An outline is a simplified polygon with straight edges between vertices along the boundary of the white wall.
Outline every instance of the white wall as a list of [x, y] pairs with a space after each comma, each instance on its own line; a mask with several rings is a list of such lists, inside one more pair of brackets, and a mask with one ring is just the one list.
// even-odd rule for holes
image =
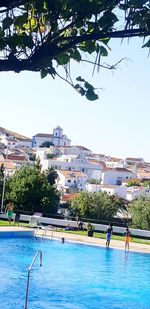
[[32, 141], [33, 145], [32, 146], [36, 148], [37, 147], [39, 147], [42, 143], [47, 142], [47, 141], [52, 142], [52, 137], [33, 137]]
[[86, 186], [86, 190], [89, 192], [93, 192], [91, 193], [98, 192], [105, 192], [110, 195], [117, 195], [123, 198], [127, 198], [126, 197], [127, 188], [123, 186], [109, 186], [105, 185], [91, 184], [87, 184]]
[[24, 147], [31, 148], [32, 146], [32, 139], [31, 141], [29, 140], [30, 141], [26, 140], [18, 140], [18, 145], [16, 146], [21, 147], [19, 146]]
[[115, 169], [113, 170], [103, 172], [102, 170], [102, 174], [101, 178], [102, 178], [101, 184], [104, 184], [117, 185], [117, 181], [120, 181], [121, 183], [122, 180], [135, 178], [136, 176], [135, 174], [131, 172], [117, 171]]
[[[95, 175], [97, 175], [97, 179], [100, 179], [101, 177], [101, 171], [99, 166], [97, 165], [92, 164], [87, 162], [79, 162], [81, 161], [73, 162], [67, 162], [61, 161], [58, 159], [56, 160], [41, 160], [42, 170], [48, 169], [47, 168], [52, 166], [57, 170], [71, 170], [84, 172], [88, 177], [89, 178], [93, 178], [93, 173], [95, 173]], [[95, 171], [96, 171], [97, 171], [96, 174]]]
[[58, 176], [57, 183], [58, 190], [59, 188], [62, 189], [67, 187], [69, 188], [73, 187], [80, 190], [85, 190], [86, 187], [87, 177], [76, 175], [78, 174], [74, 173], [74, 177], [69, 176], [69, 175], [65, 177], [61, 172], [62, 171], [57, 171], [59, 178]]

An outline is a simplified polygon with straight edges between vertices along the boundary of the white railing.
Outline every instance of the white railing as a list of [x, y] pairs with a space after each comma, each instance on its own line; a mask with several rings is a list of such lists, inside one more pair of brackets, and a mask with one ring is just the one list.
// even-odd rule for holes
[[35, 255], [30, 266], [29, 265], [28, 273], [27, 284], [26, 289], [26, 293], [25, 304], [24, 309], [27, 309], [28, 305], [28, 295], [29, 291], [30, 275], [31, 271], [35, 261], [38, 255], [40, 255], [40, 265], [39, 265], [41, 268], [42, 264], [42, 251], [39, 250]]

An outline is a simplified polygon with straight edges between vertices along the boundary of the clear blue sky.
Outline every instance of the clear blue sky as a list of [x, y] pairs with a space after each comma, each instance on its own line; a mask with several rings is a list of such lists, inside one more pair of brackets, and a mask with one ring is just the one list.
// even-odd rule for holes
[[75, 92], [71, 87], [64, 82], [57, 79], [54, 81], [50, 76], [42, 80], [39, 73], [34, 73], [24, 72], [19, 74], [13, 73], [0, 73], [0, 80], [1, 89], [0, 98], [1, 105], [0, 122], [0, 126], [27, 136], [31, 137], [37, 133], [51, 133], [54, 128], [59, 125], [63, 128], [64, 132], [71, 140], [74, 145], [82, 145], [96, 152], [124, 158], [128, 156], [137, 157], [143, 157], [145, 160], [150, 161], [149, 135], [150, 129], [150, 72], [149, 68], [150, 62], [148, 55], [148, 49], [142, 49], [143, 40], [132, 39], [129, 43], [125, 39], [122, 45], [120, 39], [111, 43], [112, 50], [109, 57], [102, 60], [112, 64], [118, 61], [123, 57], [127, 57], [129, 60], [121, 63], [116, 71], [113, 73], [107, 70], [100, 70], [92, 79], [92, 65], [73, 65], [73, 73], [76, 77], [80, 75], [96, 86], [104, 89], [99, 91], [100, 99], [94, 102], [88, 101]]

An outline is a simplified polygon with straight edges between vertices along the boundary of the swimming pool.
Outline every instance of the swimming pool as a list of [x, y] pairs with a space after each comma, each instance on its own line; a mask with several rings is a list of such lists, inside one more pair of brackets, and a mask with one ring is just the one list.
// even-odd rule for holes
[[140, 309], [150, 309], [150, 295], [149, 291], [150, 281], [150, 255], [129, 252], [129, 254], [125, 254], [124, 251], [69, 243], [66, 242], [63, 244], [57, 241], [43, 240], [30, 237], [26, 238], [0, 238], [0, 257], [1, 261], [0, 266], [0, 305], [2, 309], [19, 309], [24, 308], [26, 284], [28, 268], [37, 250], [42, 250], [43, 254], [43, 265], [41, 269], [37, 260], [31, 273], [30, 283], [28, 309], [34, 309], [101, 309], [110, 308], [133, 309], [138, 307]]

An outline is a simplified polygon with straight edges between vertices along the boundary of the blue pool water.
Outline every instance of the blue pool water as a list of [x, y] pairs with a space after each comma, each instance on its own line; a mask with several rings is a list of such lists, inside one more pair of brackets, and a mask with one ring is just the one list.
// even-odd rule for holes
[[39, 268], [39, 258], [36, 262], [31, 273], [29, 295], [29, 309], [106, 309], [114, 308], [117, 309], [132, 309], [136, 308], [143, 309], [150, 309], [150, 255], [129, 252], [127, 255], [124, 251], [66, 243], [62, 243], [54, 241], [30, 238], [0, 238], [0, 307], [3, 309], [19, 309], [24, 308], [26, 284], [28, 268], [37, 250], [42, 250], [43, 254], [43, 266]]

